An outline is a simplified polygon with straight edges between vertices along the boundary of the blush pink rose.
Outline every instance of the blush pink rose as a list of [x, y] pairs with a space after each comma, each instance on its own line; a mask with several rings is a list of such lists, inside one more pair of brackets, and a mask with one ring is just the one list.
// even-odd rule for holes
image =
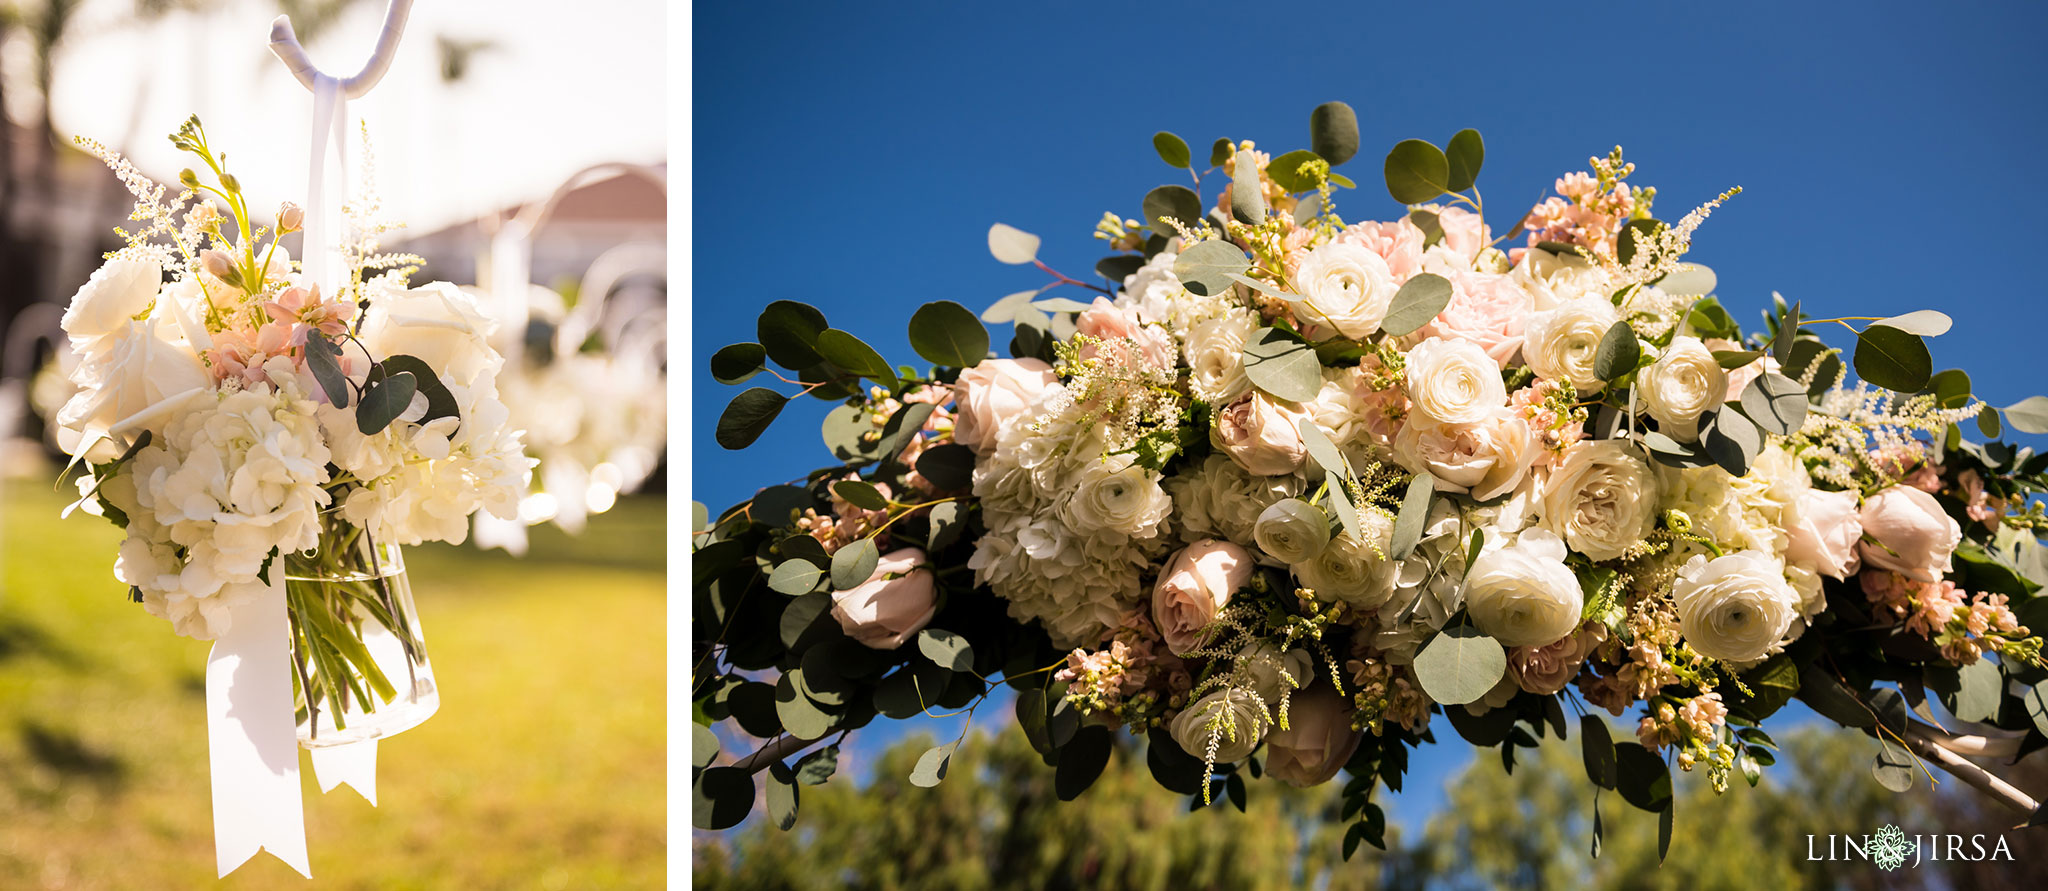
[[1479, 214], [1457, 207], [1444, 207], [1435, 210], [1444, 233], [1441, 243], [1462, 258], [1469, 261], [1476, 257], [1489, 243], [1488, 231], [1483, 219]]
[[1452, 279], [1454, 289], [1451, 301], [1442, 312], [1419, 332], [1420, 336], [1473, 342], [1504, 368], [1512, 362], [1522, 347], [1524, 321], [1533, 311], [1533, 300], [1509, 275], [1472, 272], [1463, 272]]
[[[1117, 306], [1107, 298], [1097, 297], [1089, 309], [1080, 313], [1075, 321], [1078, 333], [1110, 341], [1122, 340], [1134, 345], [1146, 363], [1155, 368], [1171, 368], [1177, 363], [1172, 338], [1161, 328], [1144, 325], [1134, 311]], [[1080, 353], [1082, 359], [1093, 358], [1099, 350], [1125, 347], [1106, 344], [1085, 346]]]
[[1367, 222], [1350, 225], [1336, 236], [1335, 242], [1355, 244], [1368, 248], [1383, 258], [1395, 283], [1399, 284], [1421, 271], [1425, 236], [1419, 228], [1404, 218], [1393, 222]]
[[1834, 492], [1807, 488], [1800, 492], [1785, 525], [1790, 539], [1785, 556], [1788, 562], [1838, 580], [1844, 580], [1859, 568], [1858, 543], [1864, 531], [1858, 505], [1858, 494], [1853, 491]]
[[1363, 731], [1351, 728], [1353, 705], [1328, 685], [1318, 685], [1310, 690], [1291, 697], [1288, 711], [1289, 727], [1273, 730], [1266, 738], [1267, 751], [1266, 771], [1292, 786], [1306, 788], [1329, 781], [1349, 760], [1362, 739]]
[[1206, 539], [1192, 544], [1178, 552], [1170, 559], [1155, 585], [1152, 598], [1152, 618], [1169, 650], [1176, 655], [1185, 655], [1201, 643], [1202, 632], [1228, 603], [1234, 593], [1248, 582], [1255, 564], [1247, 549], [1226, 541]]
[[1262, 392], [1254, 392], [1243, 397], [1216, 413], [1211, 435], [1212, 444], [1226, 452], [1244, 470], [1255, 475], [1274, 476], [1292, 473], [1302, 467], [1307, 452], [1297, 426], [1301, 414], [1289, 404], [1268, 396]]
[[1894, 571], [1920, 582], [1935, 582], [1953, 568], [1951, 557], [1962, 536], [1960, 525], [1945, 513], [1933, 496], [1920, 489], [1904, 485], [1894, 485], [1865, 499], [1860, 514], [1865, 540], [1858, 546], [1863, 561], [1872, 568]]
[[1020, 359], [988, 359], [961, 372], [955, 385], [956, 397], [955, 441], [986, 455], [994, 452], [1000, 428], [1031, 407], [1045, 390], [1056, 383], [1057, 378], [1049, 364], [1038, 358]]
[[832, 613], [848, 636], [870, 648], [894, 650], [927, 625], [936, 613], [936, 593], [934, 575], [927, 567], [926, 552], [916, 548], [904, 548], [882, 556], [869, 579], [854, 588], [834, 593]]

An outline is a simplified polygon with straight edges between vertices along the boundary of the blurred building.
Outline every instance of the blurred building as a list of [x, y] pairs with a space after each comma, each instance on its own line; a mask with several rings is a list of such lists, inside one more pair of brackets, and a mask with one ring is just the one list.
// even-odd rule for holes
[[[600, 256], [620, 245], [636, 243], [666, 245], [666, 192], [662, 185], [635, 171], [617, 170], [563, 193], [533, 237], [531, 281], [546, 285], [579, 281]], [[487, 284], [491, 240], [501, 226], [549, 198], [539, 193], [530, 201], [470, 220], [421, 234], [396, 233], [387, 247], [416, 254], [428, 261], [419, 280], [444, 280], [462, 284]], [[666, 164], [652, 167], [665, 176]]]

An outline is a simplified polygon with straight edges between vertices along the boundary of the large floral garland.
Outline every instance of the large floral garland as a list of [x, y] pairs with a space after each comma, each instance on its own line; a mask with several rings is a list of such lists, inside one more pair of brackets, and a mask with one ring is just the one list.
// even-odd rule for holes
[[[1400, 789], [1409, 750], [1449, 727], [1508, 762], [1578, 712], [1590, 781], [1670, 823], [1670, 765], [1755, 784], [1775, 745], [1760, 725], [1795, 696], [1829, 719], [1871, 734], [1877, 781], [1904, 790], [1925, 760], [2027, 812], [2039, 806], [1960, 754], [2024, 754], [2048, 744], [2039, 596], [2048, 456], [1961, 433], [2048, 432], [2048, 398], [1994, 410], [1975, 400], [1962, 371], [1934, 372], [1924, 340], [1950, 325], [1933, 310], [1889, 318], [1814, 318], [1780, 299], [1748, 333], [1715, 298], [1712, 271], [1683, 260], [1693, 232], [1734, 190], [1666, 224], [1617, 148], [1495, 235], [1474, 185], [1485, 154], [1477, 131], [1394, 145], [1383, 171], [1404, 218], [1351, 224], [1337, 210], [1359, 134], [1350, 108], [1331, 102], [1311, 116], [1312, 148], [1270, 157], [1249, 142], [1216, 141], [1201, 174], [1181, 138], [1158, 134], [1157, 154], [1193, 180], [1145, 194], [1141, 220], [1105, 214], [1095, 234], [1117, 251], [1096, 266], [1107, 288], [1068, 278], [1036, 260], [1037, 237], [999, 224], [988, 235], [996, 259], [1045, 269], [1053, 283], [997, 302], [980, 319], [1015, 324], [1009, 358], [990, 358], [987, 329], [957, 303], [928, 303], [909, 320], [909, 341], [932, 370], [896, 366], [806, 304], [780, 300], [759, 315], [758, 338], [712, 356], [713, 377], [733, 385], [765, 372], [815, 398], [838, 401], [822, 431], [839, 464], [761, 493], [700, 526], [695, 537], [696, 824], [721, 829], [749, 813], [764, 769], [769, 818], [793, 824], [799, 785], [828, 779], [844, 736], [873, 719], [979, 706], [996, 682], [1013, 687], [1019, 721], [1071, 799], [1100, 773], [1118, 728], [1149, 738], [1144, 757], [1160, 784], [1208, 802], [1222, 791], [1242, 803], [1248, 776], [1313, 786], [1346, 771], [1347, 853], [1385, 831], [1374, 789]], [[732, 399], [715, 433], [724, 448], [748, 447], [792, 398], [758, 385]], [[706, 724], [729, 719], [766, 746], [722, 761]], [[928, 752], [912, 781], [936, 784], [957, 741]], [[1602, 717], [1635, 709], [1637, 740], [1613, 742]], [[1101, 292], [1088, 303], [1043, 294], [1058, 285]], [[1847, 356], [1821, 340], [1839, 327], [1856, 335]], [[1927, 699], [1973, 729], [1942, 730]]]

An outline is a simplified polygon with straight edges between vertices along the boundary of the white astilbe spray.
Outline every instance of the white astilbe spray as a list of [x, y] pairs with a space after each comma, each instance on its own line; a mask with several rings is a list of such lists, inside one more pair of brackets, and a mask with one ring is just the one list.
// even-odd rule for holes
[[1618, 284], [1647, 284], [1679, 270], [1682, 256], [1690, 249], [1692, 233], [1724, 202], [1743, 191], [1738, 185], [1690, 212], [1676, 224], [1649, 233], [1637, 229], [1634, 250], [1629, 262], [1618, 266], [1614, 275]]
[[1798, 445], [1797, 452], [1808, 461], [1812, 475], [1845, 489], [1859, 488], [1859, 469], [1878, 481], [1868, 489], [1882, 488], [1896, 481], [1905, 469], [1878, 457], [1924, 452], [1927, 441], [1939, 441], [1950, 426], [1975, 417], [1983, 410], [1983, 403], [1974, 401], [1959, 408], [1943, 409], [1933, 394], [1904, 395], [1876, 388], [1859, 381], [1852, 388], [1839, 384], [1823, 394], [1817, 407], [1810, 411], [1801, 430], [1791, 438]]

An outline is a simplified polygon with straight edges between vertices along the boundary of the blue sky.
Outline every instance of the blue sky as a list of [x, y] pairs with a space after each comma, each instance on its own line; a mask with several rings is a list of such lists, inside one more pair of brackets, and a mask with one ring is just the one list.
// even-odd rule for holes
[[[1361, 186], [1338, 199], [1347, 219], [1391, 219], [1400, 210], [1382, 187], [1381, 158], [1401, 138], [1444, 140], [1465, 126], [1485, 134], [1488, 155], [1479, 183], [1491, 210], [1535, 203], [1556, 177], [1621, 144], [1668, 220], [1736, 184], [1745, 188], [1699, 231], [1691, 258], [1717, 271], [1721, 300], [1751, 329], [1775, 289], [1816, 315], [1882, 316], [1931, 307], [1953, 316], [1955, 330], [1931, 343], [1937, 367], [1966, 367], [1982, 397], [1999, 406], [2048, 389], [2028, 339], [2048, 317], [2038, 259], [2047, 229], [2048, 170], [2040, 151], [2048, 132], [2048, 56], [2039, 52], [2048, 6], [1880, 3], [1850, 6], [1734, 3], [1587, 8], [1540, 4], [1046, 4], [699, 4], [695, 14], [692, 496], [716, 510], [830, 461], [816, 433], [828, 403], [794, 402], [754, 449], [730, 454], [710, 442], [713, 423], [734, 392], [700, 372], [717, 347], [752, 338], [758, 309], [779, 298], [806, 301], [898, 363], [916, 362], [903, 328], [917, 305], [946, 298], [976, 309], [1046, 281], [1034, 268], [998, 265], [985, 249], [988, 225], [1002, 221], [1043, 236], [1042, 260], [1080, 279], [1105, 252], [1089, 233], [1105, 210], [1135, 218], [1145, 191], [1186, 177], [1160, 163], [1149, 144], [1155, 130], [1176, 131], [1202, 155], [1215, 138], [1251, 139], [1276, 152], [1307, 147], [1308, 111], [1325, 100], [1351, 103], [1362, 124], [1360, 156], [1340, 168]], [[1455, 743], [1416, 766], [1419, 773], [1463, 762], [1464, 745]]]

